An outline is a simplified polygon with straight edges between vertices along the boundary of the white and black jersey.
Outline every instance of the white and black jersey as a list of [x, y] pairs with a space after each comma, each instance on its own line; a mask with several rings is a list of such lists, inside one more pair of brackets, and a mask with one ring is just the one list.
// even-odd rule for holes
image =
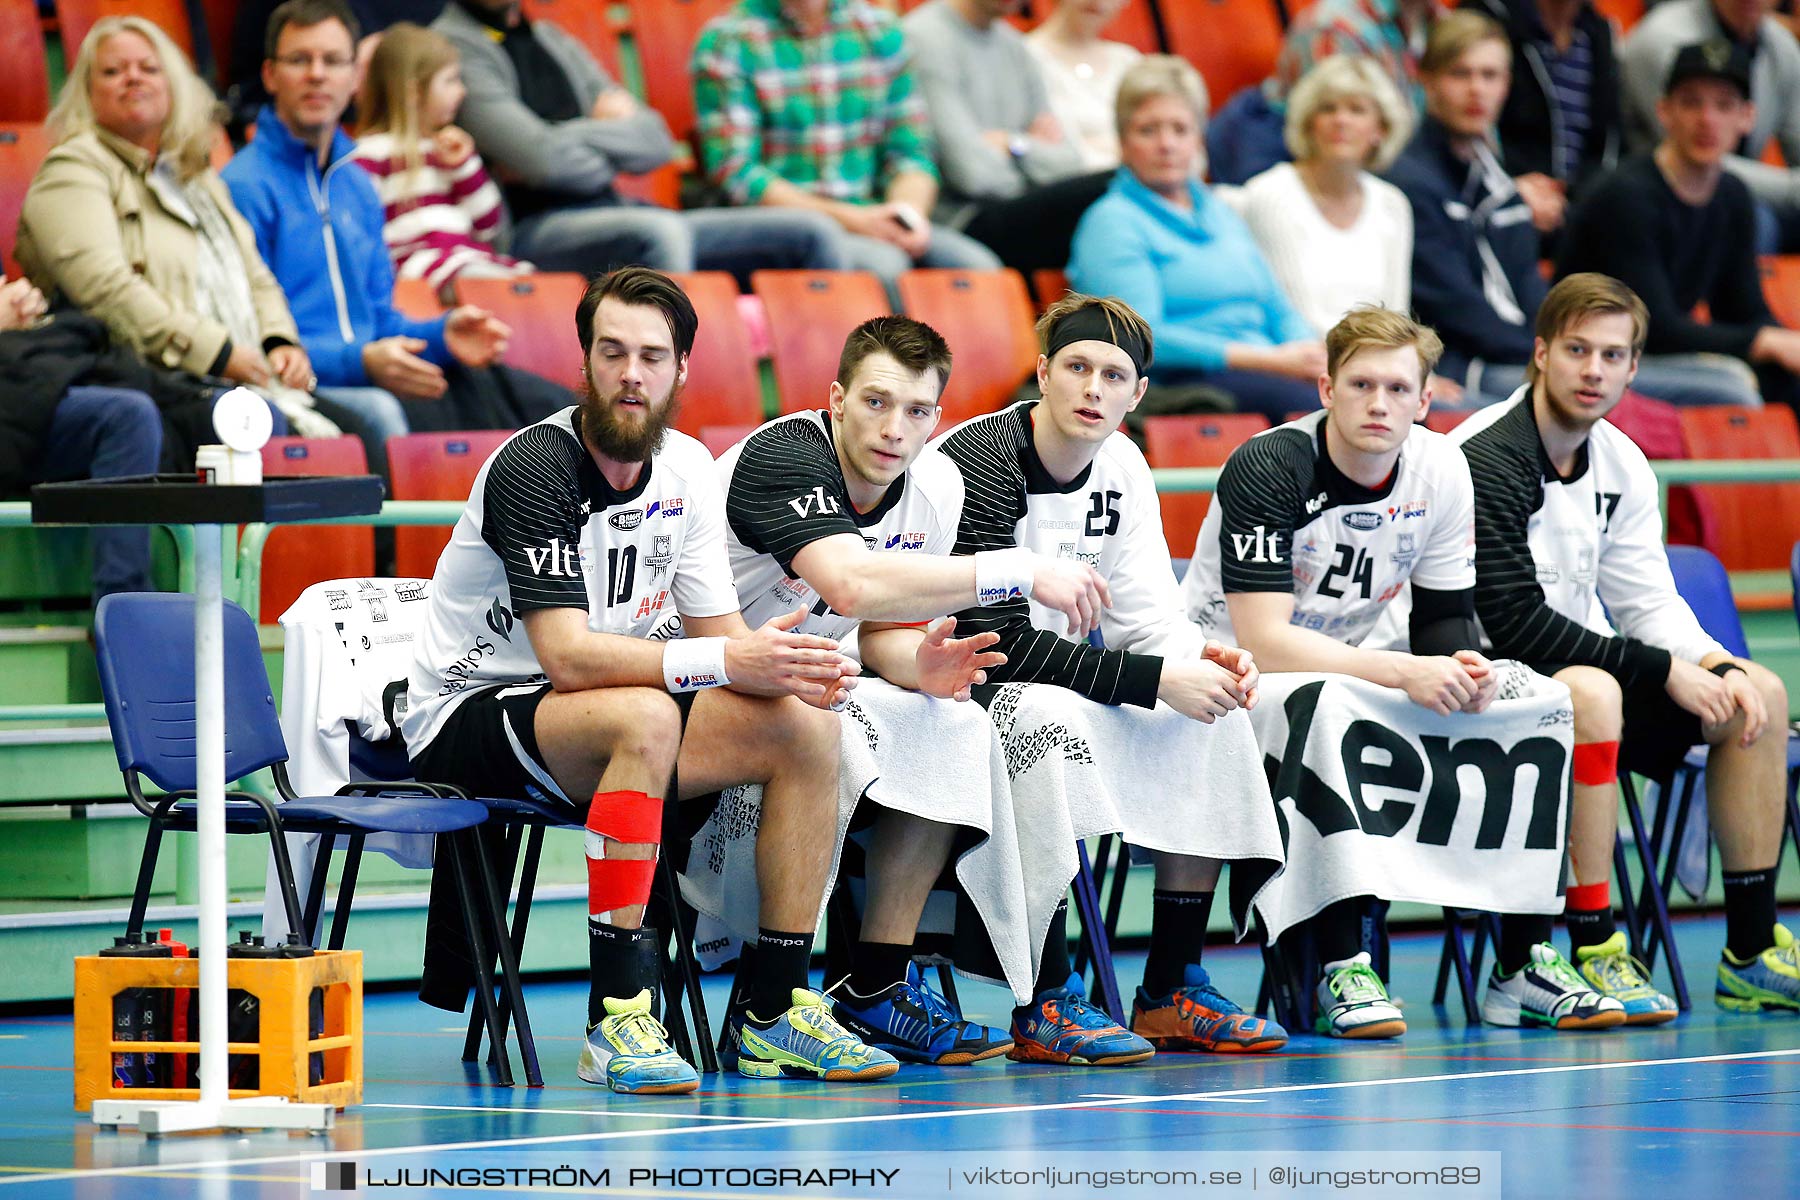
[[846, 532], [861, 537], [871, 551], [949, 555], [954, 545], [963, 504], [963, 483], [955, 468], [938, 452], [928, 448], [888, 490], [881, 502], [867, 513], [858, 513], [850, 501], [833, 441], [834, 433], [828, 411], [816, 410], [778, 418], [727, 450], [716, 465], [726, 496], [728, 551], [740, 607], [752, 628], [803, 605], [810, 611], [796, 632], [837, 639], [844, 639], [859, 622], [832, 610], [812, 587], [794, 573], [793, 559], [806, 545]]
[[678, 636], [680, 615], [709, 618], [738, 610], [724, 540], [724, 506], [712, 457], [698, 441], [672, 430], [629, 491], [618, 492], [605, 479], [575, 430], [580, 409], [571, 407], [513, 435], [485, 463], [433, 577], [424, 634], [419, 638], [409, 681], [409, 707], [402, 730], [415, 759], [469, 692], [490, 685], [542, 682], [545, 677], [519, 618], [534, 609], [573, 608], [587, 611], [590, 631], [631, 637]]
[[1230, 593], [1275, 592], [1294, 595], [1292, 623], [1351, 645], [1360, 645], [1408, 582], [1438, 592], [1467, 592], [1475, 583], [1472, 486], [1467, 463], [1450, 440], [1419, 425], [1409, 431], [1392, 476], [1373, 490], [1348, 478], [1332, 463], [1325, 445], [1325, 410], [1254, 436], [1228, 458], [1198, 537], [1183, 588], [1186, 614], [1210, 637], [1235, 641], [1225, 598]]
[[1666, 681], [1671, 654], [1693, 662], [1723, 648], [1707, 635], [1675, 587], [1663, 543], [1656, 479], [1642, 451], [1608, 421], [1596, 422], [1567, 479], [1558, 475], [1542, 445], [1527, 385], [1505, 403], [1490, 407], [1459, 426], [1451, 435], [1468, 459], [1476, 495], [1476, 610], [1486, 639], [1496, 654], [1540, 665], [1589, 665], [1608, 671], [1626, 685], [1659, 685]]
[[1184, 617], [1165, 539], [1153, 479], [1141, 452], [1123, 433], [1109, 436], [1092, 464], [1066, 485], [1053, 479], [1033, 446], [1031, 421], [1036, 402], [1023, 402], [964, 423], [934, 443], [960, 470], [966, 492], [956, 554], [1023, 546], [1046, 556], [1080, 559], [1095, 567], [1108, 583], [1113, 603], [1104, 611], [1101, 631], [1106, 650], [1059, 635], [1067, 620], [1059, 613], [1025, 600], [957, 613], [959, 633], [998, 631], [1008, 663], [989, 672], [990, 682], [1044, 682], [1067, 687], [1101, 703], [1154, 707], [1164, 657], [1198, 654], [1206, 639]]

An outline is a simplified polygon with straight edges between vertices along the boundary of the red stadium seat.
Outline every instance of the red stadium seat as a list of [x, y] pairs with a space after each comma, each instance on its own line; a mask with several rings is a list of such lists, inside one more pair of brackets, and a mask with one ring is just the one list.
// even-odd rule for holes
[[662, 114], [678, 142], [690, 138], [696, 123], [692, 81], [689, 67], [692, 51], [704, 24], [733, 5], [737, 0], [625, 0], [630, 14], [628, 27], [643, 71], [644, 88], [649, 104]]
[[483, 308], [508, 325], [512, 331], [505, 360], [510, 365], [535, 372], [564, 387], [578, 388], [581, 380], [582, 354], [573, 317], [588, 284], [582, 275], [571, 273], [541, 273], [507, 279], [458, 279], [453, 287], [458, 301]]
[[624, 80], [621, 63], [619, 28], [611, 13], [611, 5], [590, 0], [523, 0], [523, 13], [530, 22], [548, 21], [573, 37], [589, 50], [614, 81], [623, 84]]
[[[308, 586], [321, 580], [371, 576], [375, 570], [373, 530], [368, 526], [286, 526], [271, 530], [262, 555], [261, 592], [261, 621], [274, 622]], [[368, 474], [363, 442], [351, 436], [321, 439], [274, 437], [262, 448], [264, 477], [352, 475]]]
[[45, 47], [35, 0], [0, 0], [0, 61], [7, 65], [0, 75], [0, 122], [41, 122], [47, 116], [50, 98]]
[[[467, 501], [476, 476], [487, 459], [511, 435], [509, 431], [470, 431], [466, 432], [418, 433], [389, 438], [386, 443], [393, 496], [397, 500], [430, 500]], [[396, 574], [403, 577], [431, 577], [452, 530], [447, 526], [402, 526], [396, 528]]]
[[1447, 434], [1474, 414], [1472, 410], [1433, 410], [1427, 412], [1425, 424], [1428, 429], [1441, 434]]
[[165, 32], [188, 57], [191, 67], [193, 58], [193, 38], [185, 0], [55, 0], [62, 46], [66, 62], [73, 63], [82, 42], [93, 25], [103, 18], [114, 16], [137, 16], [147, 19]]
[[723, 272], [698, 272], [673, 275], [695, 306], [699, 323], [676, 428], [696, 436], [707, 426], [755, 425], [763, 419], [763, 404], [760, 375], [750, 336], [738, 311], [739, 292], [733, 276]]
[[1759, 258], [1765, 299], [1772, 313], [1783, 326], [1791, 329], [1800, 328], [1800, 255], [1777, 255]]
[[21, 274], [13, 254], [22, 206], [32, 179], [51, 147], [49, 135], [42, 124], [0, 124], [0, 262], [8, 279]]
[[444, 313], [444, 307], [435, 289], [429, 281], [422, 279], [396, 279], [393, 295], [393, 305], [402, 315], [415, 320], [432, 320]]
[[1612, 21], [1620, 34], [1629, 33], [1634, 26], [1643, 16], [1647, 8], [1646, 0], [1595, 0], [1595, 7], [1598, 12]]
[[767, 316], [781, 414], [825, 407], [846, 336], [864, 320], [890, 311], [885, 291], [875, 275], [863, 272], [757, 271], [752, 276], [753, 291], [763, 300]]
[[1161, 11], [1171, 51], [1191, 61], [1206, 80], [1212, 111], [1217, 112], [1237, 91], [1259, 84], [1272, 73], [1282, 44], [1283, 28], [1273, 0], [1180, 0], [1162, 5]]
[[754, 432], [760, 426], [752, 424], [744, 425], [725, 425], [704, 427], [699, 432], [698, 437], [715, 459], [719, 457], [732, 446]]
[[[1710, 517], [1717, 545], [1712, 547], [1730, 571], [1785, 569], [1793, 544], [1800, 539], [1800, 483], [1697, 485], [1693, 490]], [[1715, 406], [1682, 409], [1679, 416], [1688, 453], [1696, 459], [1800, 458], [1800, 433], [1792, 411], [1777, 405], [1760, 409]]]
[[941, 401], [944, 410], [938, 429], [946, 431], [961, 421], [993, 411], [1009, 403], [1034, 370], [1038, 353], [1033, 308], [1021, 275], [1009, 269], [986, 271], [928, 269], [908, 271], [900, 277], [899, 288], [906, 314], [942, 332], [954, 356], [950, 378]]
[[[1241, 413], [1216, 415], [1160, 416], [1145, 418], [1144, 427], [1148, 461], [1153, 468], [1199, 467], [1221, 467], [1236, 448], [1270, 425], [1262, 415]], [[1191, 558], [1212, 496], [1204, 492], [1162, 492], [1158, 494], [1162, 510], [1164, 532], [1172, 558]]]
[[237, 0], [203, 0], [203, 12], [215, 69], [215, 80], [223, 91], [232, 79], [234, 41], [240, 6]]
[[1039, 311], [1046, 309], [1073, 289], [1065, 271], [1054, 269], [1039, 269], [1032, 273], [1032, 283]]
[[671, 161], [648, 173], [635, 175], [620, 174], [613, 177], [613, 188], [623, 197], [671, 209], [680, 207], [681, 171], [677, 164]]

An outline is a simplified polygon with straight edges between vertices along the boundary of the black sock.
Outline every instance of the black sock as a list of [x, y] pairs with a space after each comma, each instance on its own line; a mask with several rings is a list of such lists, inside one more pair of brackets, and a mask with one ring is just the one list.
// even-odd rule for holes
[[809, 987], [808, 972], [813, 939], [812, 933], [779, 932], [763, 928], [759, 930], [756, 954], [748, 986], [748, 1013], [759, 1022], [768, 1023], [778, 1018], [792, 1006], [792, 989]]
[[1065, 898], [1056, 908], [1046, 935], [1040, 966], [1034, 986], [1034, 995], [1065, 986], [1073, 972], [1067, 945], [1067, 902]]
[[1362, 951], [1362, 910], [1367, 897], [1351, 897], [1329, 904], [1311, 921], [1316, 957], [1320, 966], [1349, 959]]
[[646, 988], [652, 992], [652, 1012], [658, 1009], [658, 980], [655, 965], [658, 943], [656, 931], [651, 928], [628, 929], [596, 921], [591, 916], [588, 923], [590, 960], [590, 994], [588, 1006], [588, 1026], [593, 1026], [607, 1015], [603, 1003], [604, 998], [630, 999]]
[[1543, 914], [1503, 914], [1500, 918], [1500, 934], [1496, 954], [1496, 968], [1499, 974], [1510, 976], [1531, 962], [1531, 948], [1540, 943], [1549, 941], [1553, 935], [1554, 920], [1551, 916]]
[[1773, 944], [1773, 929], [1778, 920], [1775, 896], [1776, 865], [1759, 871], [1724, 873], [1722, 877], [1727, 924], [1727, 951], [1740, 962], [1751, 959]]
[[1186, 965], [1200, 963], [1213, 897], [1213, 891], [1193, 893], [1170, 891], [1158, 888], [1153, 891], [1153, 909], [1150, 947], [1144, 971], [1143, 988], [1152, 998], [1164, 996], [1183, 985]]
[[851, 949], [851, 970], [848, 984], [849, 990], [861, 997], [872, 997], [885, 991], [906, 978], [913, 951], [912, 945], [859, 941]]
[[1617, 930], [1612, 908], [1610, 902], [1606, 907], [1592, 910], [1570, 908], [1565, 910], [1564, 921], [1569, 935], [1572, 955], [1582, 947], [1600, 944], [1612, 937]]

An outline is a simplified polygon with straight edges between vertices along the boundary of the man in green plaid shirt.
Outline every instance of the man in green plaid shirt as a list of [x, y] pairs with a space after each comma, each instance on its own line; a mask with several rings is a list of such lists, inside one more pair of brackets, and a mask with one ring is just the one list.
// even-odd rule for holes
[[704, 27], [692, 62], [703, 164], [708, 178], [737, 204], [803, 208], [827, 213], [845, 229], [851, 266], [881, 275], [892, 294], [897, 276], [914, 266], [986, 269], [1000, 265], [991, 251], [961, 233], [927, 220], [937, 199], [938, 179], [925, 107], [909, 68], [907, 46], [894, 15], [864, 0], [745, 0]]

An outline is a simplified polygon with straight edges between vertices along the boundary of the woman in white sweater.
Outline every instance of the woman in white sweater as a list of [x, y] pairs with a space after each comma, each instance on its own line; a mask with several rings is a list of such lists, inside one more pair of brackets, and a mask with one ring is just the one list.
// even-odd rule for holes
[[1400, 312], [1409, 312], [1412, 221], [1408, 202], [1398, 189], [1372, 174], [1386, 169], [1411, 136], [1412, 114], [1384, 73], [1368, 60], [1333, 54], [1322, 60], [1298, 82], [1288, 101], [1284, 137], [1295, 161], [1277, 165], [1250, 179], [1233, 199], [1294, 306], [1320, 331], [1330, 329], [1352, 306], [1377, 303]]
[[1086, 170], [1111, 170], [1121, 163], [1115, 120], [1115, 99], [1125, 72], [1143, 56], [1137, 49], [1124, 43], [1103, 39], [1099, 33], [1117, 17], [1125, 0], [1060, 0], [1043, 22], [1024, 39], [1043, 75], [1052, 112], [1063, 127], [1066, 138], [1079, 149]]

